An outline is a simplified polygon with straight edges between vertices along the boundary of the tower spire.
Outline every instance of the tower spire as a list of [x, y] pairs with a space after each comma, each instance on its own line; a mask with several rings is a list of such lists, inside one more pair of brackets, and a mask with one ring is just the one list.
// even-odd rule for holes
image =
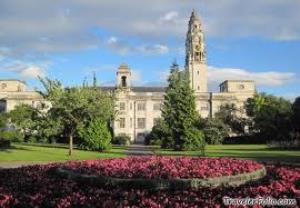
[[196, 92], [207, 92], [207, 84], [206, 59], [206, 53], [205, 49], [204, 36], [203, 32], [201, 28], [201, 22], [195, 10], [193, 8], [189, 22], [187, 35], [186, 40], [186, 66], [185, 64], [186, 69], [189, 73], [191, 85], [192, 89]]

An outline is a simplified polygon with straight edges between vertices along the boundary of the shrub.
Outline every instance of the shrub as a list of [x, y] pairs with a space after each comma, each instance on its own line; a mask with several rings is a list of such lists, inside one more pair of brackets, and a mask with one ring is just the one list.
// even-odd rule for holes
[[222, 120], [215, 118], [211, 119], [209, 119], [205, 120], [204, 127], [203, 131], [204, 129], [205, 141], [209, 144], [220, 144], [223, 142], [224, 138], [228, 136], [229, 130], [229, 126], [225, 124]]
[[[164, 140], [164, 138], [168, 136], [168, 129], [165, 124], [162, 120], [158, 120], [160, 121], [155, 125], [153, 127], [150, 133], [146, 136], [145, 140], [145, 144], [148, 145], [162, 145], [162, 140]], [[170, 143], [168, 142], [170, 146], [171, 140]], [[167, 146], [166, 144], [165, 146]]]
[[0, 150], [2, 148], [6, 149], [4, 148], [9, 148], [11, 143], [9, 140], [4, 139], [0, 138]]
[[101, 151], [110, 149], [111, 147], [111, 136], [110, 132], [108, 128], [107, 122], [106, 122], [101, 119], [95, 119], [90, 122], [87, 127], [79, 131], [79, 135], [81, 136], [83, 140], [81, 144], [80, 143], [79, 148], [90, 150], [97, 150]]
[[0, 138], [2, 138], [6, 140], [8, 140], [12, 142], [19, 142], [23, 141], [23, 136], [24, 138], [23, 134], [20, 131], [16, 130], [3, 130], [5, 131], [0, 131]]
[[174, 147], [178, 150], [200, 150], [204, 155], [205, 145], [205, 141], [203, 131], [202, 131], [195, 127], [192, 127], [184, 131], [184, 136], [182, 136], [181, 140], [184, 142]]
[[260, 134], [255, 134], [253, 135], [236, 136], [228, 137], [224, 138], [223, 143], [224, 144], [266, 144], [266, 143], [265, 139], [260, 136]]
[[122, 145], [129, 145], [130, 143], [130, 136], [129, 136], [125, 134], [119, 134], [119, 135], [114, 137], [112, 141], [113, 144]]

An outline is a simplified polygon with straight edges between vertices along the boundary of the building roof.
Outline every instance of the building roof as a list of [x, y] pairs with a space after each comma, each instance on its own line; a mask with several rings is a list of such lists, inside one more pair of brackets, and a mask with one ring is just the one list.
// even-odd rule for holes
[[256, 82], [253, 80], [226, 80], [222, 82], [219, 86], [220, 86], [226, 83], [231, 82]]
[[[150, 87], [152, 86], [148, 87], [139, 86], [135, 87], [131, 87], [131, 90], [134, 92], [165, 92], [166, 88], [167, 87]], [[111, 86], [104, 86], [102, 87], [98, 87], [102, 90], [107, 91], [113, 91], [117, 89], [117, 87]]]
[[21, 82], [25, 84], [26, 84], [26, 82], [22, 80], [16, 79], [0, 79], [0, 81], [16, 81]]

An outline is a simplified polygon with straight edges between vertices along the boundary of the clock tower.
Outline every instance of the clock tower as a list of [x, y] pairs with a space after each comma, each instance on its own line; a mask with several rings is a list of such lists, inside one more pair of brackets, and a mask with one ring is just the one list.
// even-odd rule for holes
[[196, 92], [207, 92], [207, 76], [206, 55], [203, 31], [202, 32], [201, 24], [200, 20], [195, 11], [193, 10], [189, 21], [188, 30], [186, 38], [186, 50], [185, 69], [189, 72], [190, 85], [192, 89]]

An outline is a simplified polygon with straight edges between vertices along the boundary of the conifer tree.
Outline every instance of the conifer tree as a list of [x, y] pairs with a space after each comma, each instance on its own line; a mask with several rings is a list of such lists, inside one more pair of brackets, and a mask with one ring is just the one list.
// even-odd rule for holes
[[164, 137], [165, 141], [162, 141], [162, 145], [163, 144], [170, 141], [170, 145], [173, 149], [180, 150], [204, 150], [204, 135], [195, 125], [199, 116], [198, 112], [196, 110], [195, 98], [193, 90], [190, 88], [188, 74], [184, 71], [180, 71], [178, 66], [175, 61], [171, 66], [170, 75], [168, 81], [169, 85], [168, 86], [164, 97], [164, 101], [162, 109], [162, 117], [164, 121], [168, 128], [169, 135]]

